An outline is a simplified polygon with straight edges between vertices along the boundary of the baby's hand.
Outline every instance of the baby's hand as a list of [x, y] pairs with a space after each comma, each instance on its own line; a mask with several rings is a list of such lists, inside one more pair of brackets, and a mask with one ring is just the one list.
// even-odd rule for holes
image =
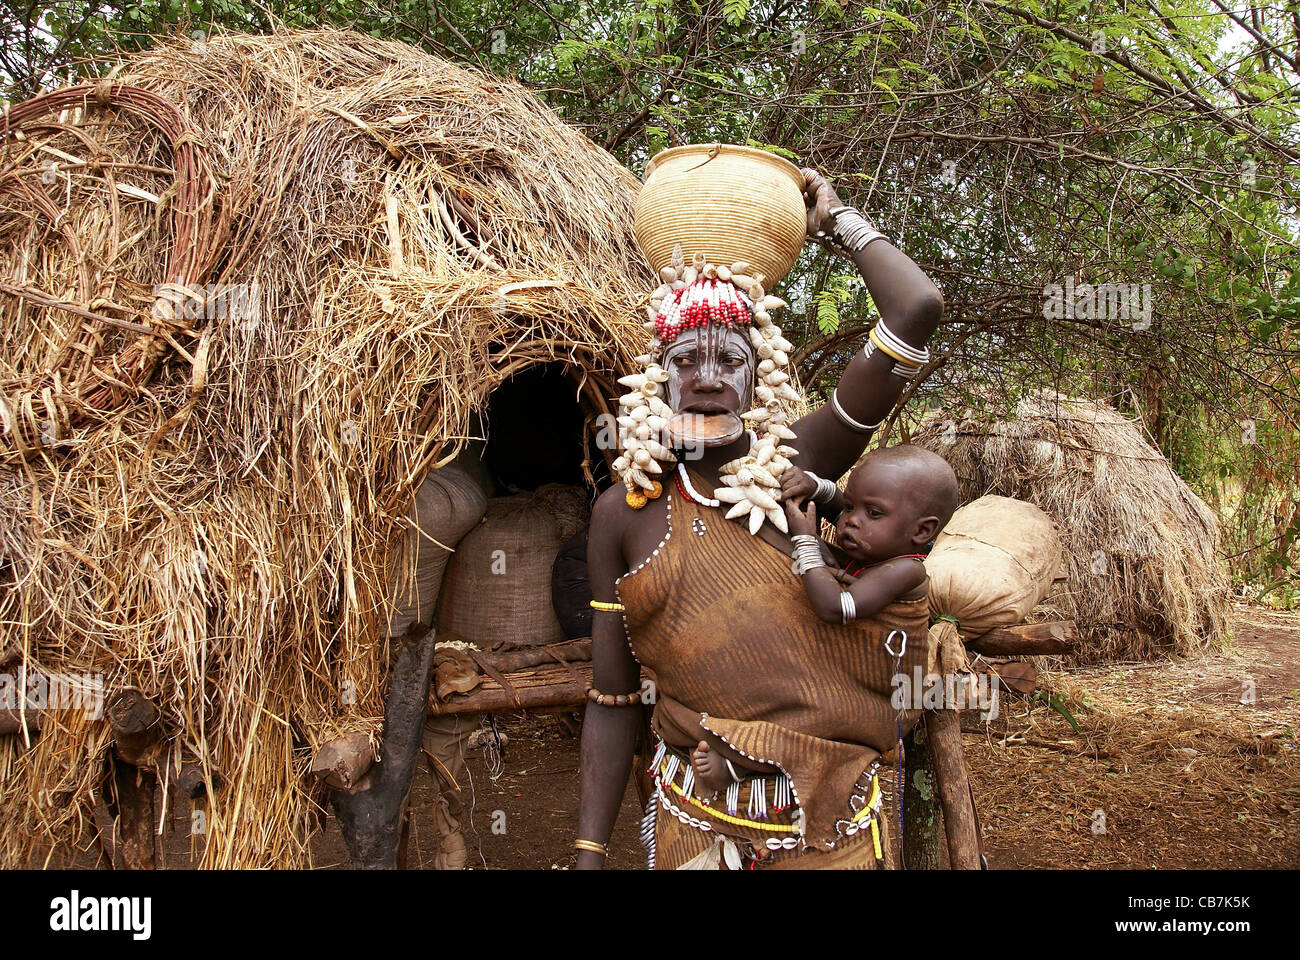
[[819, 527], [815, 505], [810, 502], [805, 509], [800, 509], [796, 499], [788, 499], [783, 502], [787, 516], [790, 535], [817, 535]]
[[817, 487], [816, 482], [797, 466], [791, 465], [782, 475], [781, 481], [782, 489], [782, 499], [788, 503], [802, 504], [815, 494]]

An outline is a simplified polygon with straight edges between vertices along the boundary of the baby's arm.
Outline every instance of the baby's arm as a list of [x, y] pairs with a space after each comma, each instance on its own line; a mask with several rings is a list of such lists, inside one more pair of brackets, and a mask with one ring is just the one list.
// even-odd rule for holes
[[[837, 623], [844, 622], [840, 597], [843, 589], [832, 568], [828, 566], [817, 566], [806, 571], [801, 578], [811, 607], [818, 617], [828, 622]], [[785, 503], [789, 529], [791, 537], [806, 536], [816, 537], [817, 523], [813, 505], [801, 510], [793, 499]], [[819, 539], [817, 548], [821, 551], [821, 543]]]
[[924, 565], [914, 558], [904, 558], [900, 557], [870, 568], [849, 585], [849, 590], [854, 602], [855, 620], [874, 616], [891, 603], [911, 592], [923, 583], [926, 577]]
[[[925, 580], [924, 566], [912, 558], [898, 558], [873, 567], [848, 584], [848, 591], [853, 601], [853, 620], [873, 616], [893, 601], [915, 589]], [[803, 574], [802, 581], [812, 609], [821, 620], [833, 623], [845, 623], [844, 586], [830, 567], [814, 567]], [[786, 502], [786, 509], [791, 537], [815, 535], [816, 521], [812, 506], [800, 511], [794, 502]]]

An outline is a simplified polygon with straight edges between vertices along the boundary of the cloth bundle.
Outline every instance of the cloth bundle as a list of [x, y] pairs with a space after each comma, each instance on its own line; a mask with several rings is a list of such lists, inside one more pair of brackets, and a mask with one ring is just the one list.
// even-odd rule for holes
[[444, 581], [439, 618], [440, 627], [483, 649], [532, 646], [563, 641], [566, 637], [551, 602], [552, 568], [562, 545], [588, 522], [590, 510], [585, 491], [581, 488], [548, 483], [532, 493], [489, 499], [483, 520], [463, 538], [452, 558]]
[[455, 546], [483, 517], [487, 501], [476, 479], [458, 463], [452, 463], [430, 473], [418, 490], [410, 512], [412, 525], [408, 532], [405, 550], [396, 570], [388, 632], [391, 637], [403, 636], [416, 624], [431, 625], [446, 568]]
[[930, 630], [931, 671], [943, 675], [971, 672], [963, 642], [995, 628], [1020, 624], [1045, 597], [1061, 565], [1062, 553], [1056, 525], [1041, 509], [1024, 501], [988, 494], [958, 509], [937, 539], [925, 563], [929, 584], [930, 617], [937, 622]]

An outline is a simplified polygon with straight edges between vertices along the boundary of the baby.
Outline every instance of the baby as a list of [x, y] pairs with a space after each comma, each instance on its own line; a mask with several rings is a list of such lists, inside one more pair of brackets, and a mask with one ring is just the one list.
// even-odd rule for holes
[[[901, 445], [870, 452], [851, 473], [844, 494], [795, 467], [784, 474], [782, 489], [796, 561], [810, 605], [819, 618], [836, 624], [871, 617], [898, 600], [915, 600], [925, 596], [927, 583], [923, 557], [956, 508], [958, 481], [949, 464], [936, 454], [915, 446]], [[697, 783], [719, 791], [739, 776], [737, 768], [754, 771], [741, 757], [703, 739], [691, 755]], [[849, 560], [841, 572], [826, 563], [822, 542], [818, 538], [817, 507], [828, 520], [837, 521], [839, 546]]]
[[[843, 493], [823, 487], [829, 495], [800, 509], [817, 492], [817, 481], [795, 467], [783, 477], [783, 494], [795, 555], [811, 607], [822, 620], [838, 623], [873, 616], [894, 601], [924, 597], [926, 578], [923, 561], [929, 546], [954, 513], [958, 492], [957, 479], [949, 464], [936, 454], [915, 446], [901, 445], [870, 452], [853, 470]], [[828, 519], [836, 521], [840, 549], [849, 559], [840, 577], [824, 563], [815, 510], [819, 505]]]

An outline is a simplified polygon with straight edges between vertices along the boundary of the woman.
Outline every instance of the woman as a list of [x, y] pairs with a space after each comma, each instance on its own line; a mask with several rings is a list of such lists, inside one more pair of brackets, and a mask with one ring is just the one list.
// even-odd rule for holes
[[[874, 866], [877, 858], [862, 842], [880, 800], [873, 765], [901, 725], [915, 722], [892, 711], [879, 679], [900, 666], [898, 643], [840, 643], [851, 634], [826, 635], [808, 621], [798, 576], [790, 569], [790, 540], [768, 521], [752, 537], [724, 518], [725, 507], [707, 494], [721, 485], [721, 468], [746, 454], [753, 440], [747, 432], [721, 445], [697, 448], [689, 469], [664, 482], [667, 495], [636, 504], [616, 485], [602, 495], [593, 510], [589, 548], [593, 608], [593, 695], [583, 727], [578, 868], [599, 868], [623, 796], [640, 727], [641, 666], [654, 676], [657, 792], [645, 824], [653, 865]], [[821, 174], [804, 169], [808, 238], [826, 242], [854, 260], [881, 315], [875, 344], [853, 357], [830, 402], [792, 425], [798, 451], [789, 459], [814, 478], [839, 478], [861, 456], [872, 432], [895, 404], [942, 316], [942, 297], [923, 271], [842, 201]], [[664, 354], [668, 406], [678, 413], [739, 415], [751, 403], [757, 358], [742, 328], [718, 325], [673, 339]], [[694, 790], [688, 755], [703, 740], [731, 759], [735, 785], [721, 797]], [[871, 662], [845, 662], [846, 651], [870, 647]]]

